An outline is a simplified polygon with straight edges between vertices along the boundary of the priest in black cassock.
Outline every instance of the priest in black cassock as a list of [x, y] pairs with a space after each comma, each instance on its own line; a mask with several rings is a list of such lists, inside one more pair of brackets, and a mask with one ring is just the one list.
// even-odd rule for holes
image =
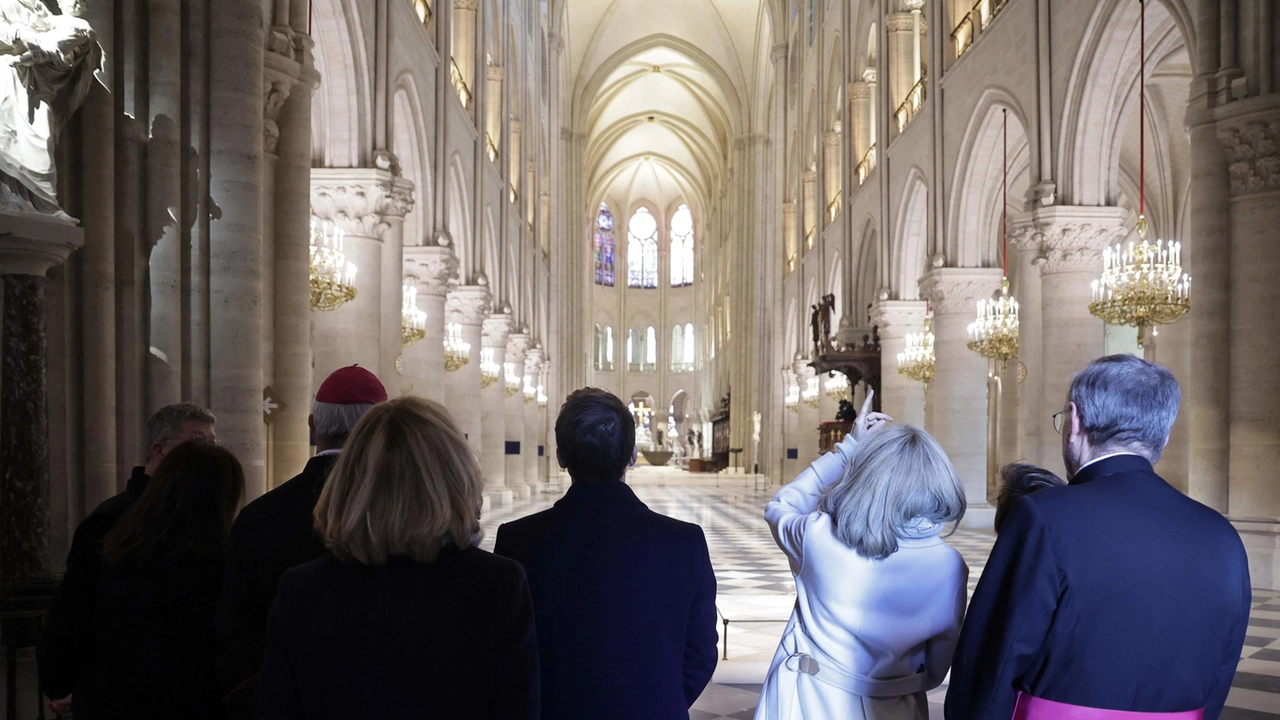
[[1169, 720], [1216, 719], [1222, 711], [1243, 645], [1251, 599], [1247, 558], [1239, 535], [1222, 515], [1175, 490], [1153, 471], [1178, 413], [1179, 385], [1168, 369], [1127, 354], [1097, 359], [1074, 378], [1063, 410], [1053, 418], [1061, 432], [1069, 485], [1025, 495], [1012, 507], [974, 593], [955, 653], [945, 708], [948, 720], [1038, 720], [1068, 717], [1100, 720], [1117, 717], [1112, 711], [1159, 714]]

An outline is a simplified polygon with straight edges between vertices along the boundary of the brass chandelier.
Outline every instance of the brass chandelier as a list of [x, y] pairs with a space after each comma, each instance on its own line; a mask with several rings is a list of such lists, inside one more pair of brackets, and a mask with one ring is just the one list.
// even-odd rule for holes
[[356, 265], [347, 261], [343, 250], [344, 232], [327, 221], [318, 221], [313, 218], [310, 225], [310, 306], [313, 311], [332, 311], [355, 298], [357, 293], [355, 285]]
[[461, 325], [456, 323], [446, 323], [446, 334], [443, 340], [445, 368], [447, 372], [455, 372], [469, 363], [470, 344], [462, 339], [461, 330]]
[[1104, 268], [1100, 279], [1092, 281], [1092, 300], [1089, 311], [1109, 325], [1123, 325], [1137, 327], [1138, 346], [1143, 347], [1146, 328], [1164, 324], [1175, 322], [1189, 311], [1191, 306], [1189, 291], [1190, 277], [1183, 272], [1181, 264], [1181, 243], [1158, 240], [1153, 246], [1147, 239], [1148, 225], [1145, 214], [1145, 5], [1143, 3], [1140, 24], [1140, 75], [1139, 80], [1140, 172], [1139, 215], [1136, 227], [1138, 242], [1125, 248], [1119, 244], [1103, 250]]
[[798, 413], [798, 408], [800, 400], [800, 388], [794, 384], [790, 384], [787, 388], [787, 393], [784, 399], [784, 404], [786, 409], [794, 413]]
[[502, 368], [494, 359], [495, 351], [493, 348], [483, 348], [481, 351], [481, 360], [480, 364], [481, 376], [481, 385], [482, 389], [487, 388], [498, 382], [501, 378]]
[[426, 312], [418, 308], [416, 301], [417, 289], [411, 285], [406, 284], [402, 286], [402, 346], [408, 346], [424, 338], [425, 332]]
[[820, 383], [819, 379], [815, 376], [807, 379], [805, 389], [801, 394], [801, 398], [804, 404], [816, 410], [820, 405], [821, 400]]
[[532, 376], [526, 375], [523, 379], [524, 384], [522, 390], [524, 403], [527, 404], [536, 401], [538, 392], [537, 387], [533, 385]]
[[966, 347], [986, 358], [999, 361], [1001, 372], [1005, 370], [1008, 359], [1018, 353], [1019, 317], [1018, 303], [1009, 293], [1007, 272], [1007, 109], [1003, 109], [1002, 134], [1003, 155], [1002, 204], [1002, 277], [999, 297], [979, 300], [977, 304], [977, 319], [968, 326], [969, 340]]
[[516, 372], [515, 367], [515, 363], [506, 361], [503, 365], [504, 369], [504, 388], [505, 396], [509, 398], [515, 395], [521, 391], [522, 383], [521, 377]]
[[830, 399], [835, 402], [849, 398], [850, 384], [847, 376], [842, 372], [836, 371], [832, 371], [829, 375], [824, 387], [825, 392]]
[[936, 358], [934, 348], [934, 335], [931, 331], [931, 315], [926, 314], [923, 332], [906, 334], [906, 348], [897, 355], [898, 373], [918, 382], [923, 382], [927, 394], [929, 382], [933, 379]]

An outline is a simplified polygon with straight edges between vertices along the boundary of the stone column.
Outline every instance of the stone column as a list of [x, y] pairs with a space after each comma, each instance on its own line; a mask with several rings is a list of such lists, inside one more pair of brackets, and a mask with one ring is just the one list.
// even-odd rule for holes
[[818, 224], [817, 220], [819, 213], [816, 191], [817, 172], [812, 169], [807, 169], [802, 173], [803, 221], [802, 226], [805, 232], [805, 246], [803, 251], [807, 252], [810, 248], [809, 242], [817, 235]]
[[888, 38], [887, 53], [882, 53], [881, 58], [887, 59], [889, 91], [891, 107], [886, 110], [891, 114], [900, 106], [916, 82], [914, 64], [914, 37], [915, 27], [913, 14], [899, 12], [886, 15], [886, 23]]
[[457, 370], [446, 375], [446, 404], [455, 421], [478, 452], [483, 450], [480, 404], [481, 380], [480, 365], [480, 352], [482, 345], [482, 326], [490, 306], [490, 293], [487, 284], [458, 286], [448, 293], [446, 304], [446, 322], [460, 324], [463, 340], [470, 344], [469, 362]]
[[474, 98], [476, 86], [476, 76], [475, 72], [477, 0], [453, 0], [453, 12], [452, 57]]
[[267, 221], [274, 225], [274, 316], [270, 334], [272, 342], [272, 400], [279, 406], [271, 413], [273, 480], [278, 484], [300, 472], [310, 455], [310, 435], [307, 423], [312, 397], [312, 357], [309, 294], [309, 242], [311, 146], [311, 106], [313, 91], [320, 80], [312, 55], [313, 41], [308, 35], [295, 34], [292, 43], [299, 66], [299, 81], [294, 84], [276, 119], [277, 131], [274, 201], [275, 212]]
[[402, 349], [402, 374], [400, 392], [407, 395], [416, 395], [442, 404], [446, 402], [443, 347], [446, 319], [446, 296], [456, 278], [458, 263], [451, 249], [445, 246], [408, 246], [404, 248], [405, 276], [412, 279], [419, 291], [417, 299], [419, 308], [426, 313], [424, 338]]
[[871, 115], [872, 86], [864, 81], [857, 81], [849, 84], [848, 92], [850, 105], [850, 113], [852, 121], [852, 134], [851, 138], [853, 153], [852, 162], [856, 165], [862, 161], [870, 147], [874, 124], [874, 120]]
[[[541, 433], [539, 411], [536, 401], [522, 397], [523, 411], [526, 447], [521, 448], [524, 464], [524, 479], [534, 493], [539, 492], [542, 486], [539, 470], [539, 448], [545, 445], [545, 435]], [[540, 344], [535, 342], [535, 346], [526, 353], [524, 372], [530, 383], [536, 386], [541, 375], [543, 359], [546, 355]]]
[[262, 343], [263, 277], [262, 216], [263, 109], [263, 7], [257, 0], [226, 0], [210, 18], [210, 65], [218, 70], [210, 75], [209, 102], [211, 109], [209, 190], [211, 203], [221, 209], [221, 218], [210, 225], [210, 315], [209, 342], [217, 357], [210, 365], [210, 408], [218, 417], [218, 441], [232, 451], [245, 467], [247, 498], [262, 494], [265, 482], [265, 432], [262, 413], [264, 378]]
[[50, 480], [48, 434], [45, 276], [50, 267], [62, 264], [70, 253], [83, 244], [83, 231], [70, 223], [34, 214], [19, 216], [0, 213], [0, 372], [0, 485], [0, 583], [41, 575], [49, 571]]
[[1274, 480], [1275, 469], [1280, 465], [1280, 426], [1276, 422], [1276, 408], [1280, 403], [1280, 376], [1276, 372], [1275, 310], [1280, 306], [1280, 244], [1275, 241], [1280, 222], [1280, 94], [1236, 102], [1232, 118], [1219, 121], [1218, 133], [1228, 162], [1231, 195], [1230, 296], [1230, 479], [1228, 511], [1232, 518], [1280, 519], [1280, 488]]
[[[504, 379], [504, 440], [505, 484], [522, 499], [529, 499], [531, 480], [525, 476], [524, 456], [529, 450], [526, 437], [531, 435], [526, 432], [524, 418], [523, 384], [512, 394], [506, 396]], [[529, 335], [522, 331], [508, 336], [505, 352], [505, 363], [513, 365], [513, 371], [522, 382], [526, 356], [531, 342]]]
[[499, 507], [511, 505], [513, 494], [506, 481], [505, 438], [505, 386], [502, 369], [505, 358], [506, 345], [512, 325], [510, 312], [492, 313], [484, 321], [482, 328], [482, 352], [492, 354], [492, 358], [499, 368], [497, 380], [486, 387], [482, 386], [480, 394], [482, 437], [481, 467], [486, 481], [486, 494], [491, 495], [491, 504]]
[[[510, 141], [510, 146], [507, 152], [508, 171], [510, 187], [503, 190], [503, 195], [508, 196], [512, 190], [520, 193], [522, 186], [521, 178], [523, 165], [520, 159], [522, 144], [522, 122], [512, 119], [508, 126], [508, 130]], [[513, 113], [518, 112], [518, 107], [513, 108]], [[515, 202], [515, 198], [510, 198], [510, 202]]]
[[[1073, 376], [1090, 362], [1103, 354], [1104, 324], [1088, 311], [1092, 296], [1091, 283], [1100, 277], [1102, 267], [1101, 250], [1125, 237], [1127, 231], [1123, 224], [1128, 212], [1122, 208], [1052, 206], [1035, 211], [1032, 217], [1040, 239], [1045, 262], [1040, 265], [1043, 339], [1041, 408], [1052, 414], [1062, 407]], [[1065, 478], [1065, 470], [1061, 456], [1061, 442], [1047, 419], [1041, 421], [1043, 443], [1039, 460], [1043, 466]]]
[[[783, 230], [786, 252], [786, 258], [789, 263], [793, 263], [798, 260], [798, 228], [796, 212], [796, 204], [794, 200], [783, 202]], [[795, 269], [794, 264], [785, 269], [789, 273]]]
[[[383, 359], [393, 348], [387, 337], [394, 326], [398, 345], [401, 302], [400, 283], [403, 273], [399, 247], [385, 248], [383, 240], [391, 226], [386, 217], [403, 215], [413, 203], [402, 182], [397, 183], [389, 171], [380, 169], [314, 168], [311, 172], [311, 204], [317, 218], [331, 222], [345, 232], [344, 252], [348, 261], [356, 265], [356, 298], [335, 310], [313, 312], [313, 384], [317, 384], [339, 367], [357, 364], [378, 374], [384, 385], [394, 388], [394, 374], [388, 375]], [[389, 276], [395, 293], [383, 292]], [[386, 273], [387, 262], [394, 262], [395, 274]]]
[[923, 333], [926, 314], [926, 303], [922, 301], [897, 301], [882, 299], [872, 308], [871, 321], [879, 330], [881, 349], [881, 411], [901, 422], [924, 427], [927, 398], [924, 384], [899, 373], [897, 355], [906, 348], [906, 333]]
[[934, 314], [933, 325], [936, 359], [935, 374], [926, 407], [926, 427], [948, 453], [965, 489], [969, 507], [963, 522], [966, 527], [991, 529], [995, 510], [988, 504], [987, 491], [987, 405], [987, 385], [988, 361], [967, 348], [968, 326], [976, 317], [977, 300], [991, 297], [998, 289], [1001, 273], [999, 269], [975, 268], [935, 268], [920, 281], [921, 294], [931, 301]]
[[380, 377], [394, 385], [401, 374], [396, 365], [402, 351], [402, 333], [403, 245], [404, 218], [413, 206], [413, 182], [395, 176], [391, 181], [391, 191], [383, 206], [382, 217], [386, 227], [382, 234], [382, 246], [380, 318], [381, 322], [379, 372]]
[[[828, 207], [836, 199], [841, 196], [842, 188], [841, 138], [842, 133], [838, 131], [832, 131], [824, 134], [823, 138], [824, 158], [824, 186], [826, 191]], [[830, 222], [834, 219], [828, 212], [824, 224]]]
[[[1028, 217], [1012, 220], [1008, 236], [1011, 292], [1020, 304], [1019, 351], [1016, 360], [1010, 360], [1010, 373], [1006, 374], [1005, 394], [1013, 396], [1016, 402], [1014, 435], [1015, 457], [1042, 466], [1046, 460], [1040, 456], [1047, 445], [1045, 438], [1054, 437], [1050, 416], [1057, 409], [1046, 411], [1042, 407], [1044, 374], [1043, 369], [1041, 266], [1044, 262], [1040, 234]], [[1016, 382], [1021, 368], [1025, 368], [1025, 381]], [[1049, 457], [1061, 457], [1060, 446]], [[1008, 374], [1013, 374], [1014, 384], [1008, 384]]]
[[[503, 109], [503, 95], [502, 88], [504, 75], [502, 66], [492, 65], [486, 67], [486, 100], [485, 117], [486, 151], [488, 143], [492, 143], [496, 155], [492, 159], [496, 164], [501, 162], [500, 154], [502, 149], [501, 136]], [[499, 175], [501, 166], [499, 165]]]

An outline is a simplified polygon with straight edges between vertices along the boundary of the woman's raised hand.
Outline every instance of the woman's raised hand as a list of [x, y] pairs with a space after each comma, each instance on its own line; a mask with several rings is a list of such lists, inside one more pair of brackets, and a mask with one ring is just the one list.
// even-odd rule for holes
[[861, 442], [875, 433], [894, 420], [886, 414], [871, 411], [875, 391], [869, 389], [866, 398], [858, 415], [854, 422], [851, 434], [856, 442]]

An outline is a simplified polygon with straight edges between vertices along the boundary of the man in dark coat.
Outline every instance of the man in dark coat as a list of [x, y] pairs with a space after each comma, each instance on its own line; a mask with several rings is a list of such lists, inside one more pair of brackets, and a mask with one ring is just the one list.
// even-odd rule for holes
[[715, 578], [702, 528], [651, 512], [624, 482], [626, 468], [635, 462], [635, 422], [626, 406], [617, 397], [598, 389], [582, 389], [569, 396], [556, 422], [557, 458], [573, 479], [569, 491], [551, 509], [500, 526], [494, 553], [517, 560], [525, 567], [533, 599], [541, 668], [542, 717], [558, 720], [688, 720], [688, 710], [710, 681], [716, 662]]
[[984, 720], [1012, 718], [1016, 703], [1025, 720], [1062, 717], [1073, 711], [1063, 705], [1140, 713], [1179, 713], [1203, 708], [1205, 720], [1218, 719], [1230, 688], [1248, 624], [1251, 595], [1247, 559], [1240, 537], [1225, 518], [1167, 485], [1152, 469], [1166, 443], [1179, 406], [1179, 385], [1167, 369], [1130, 355], [1114, 355], [1097, 360], [1074, 378], [1064, 410], [1053, 417], [1063, 436], [1063, 454], [1070, 484], [1029, 494], [1013, 504], [972, 599], [955, 654], [945, 709], [948, 720]]
[[85, 638], [91, 638], [95, 608], [94, 597], [102, 563], [101, 553], [103, 541], [115, 524], [142, 494], [151, 475], [172, 448], [189, 440], [216, 441], [215, 416], [208, 410], [196, 404], [180, 403], [163, 406], [147, 420], [148, 457], [145, 465], [134, 467], [125, 490], [104, 501], [80, 523], [76, 530], [67, 556], [65, 572], [47, 616], [37, 649], [40, 689], [45, 696], [54, 699], [50, 708], [58, 712], [70, 712], [70, 696], [82, 679], [94, 648], [85, 645]]
[[317, 452], [299, 475], [245, 506], [234, 523], [228, 543], [226, 568], [216, 617], [218, 668], [224, 708], [230, 718], [248, 719], [257, 717], [256, 679], [263, 660], [267, 620], [282, 574], [291, 568], [322, 556], [327, 551], [314, 528], [313, 513], [327, 476], [336, 461], [343, 442], [365, 412], [388, 397], [383, 386], [371, 372], [355, 365], [334, 371], [318, 389], [309, 420]]

